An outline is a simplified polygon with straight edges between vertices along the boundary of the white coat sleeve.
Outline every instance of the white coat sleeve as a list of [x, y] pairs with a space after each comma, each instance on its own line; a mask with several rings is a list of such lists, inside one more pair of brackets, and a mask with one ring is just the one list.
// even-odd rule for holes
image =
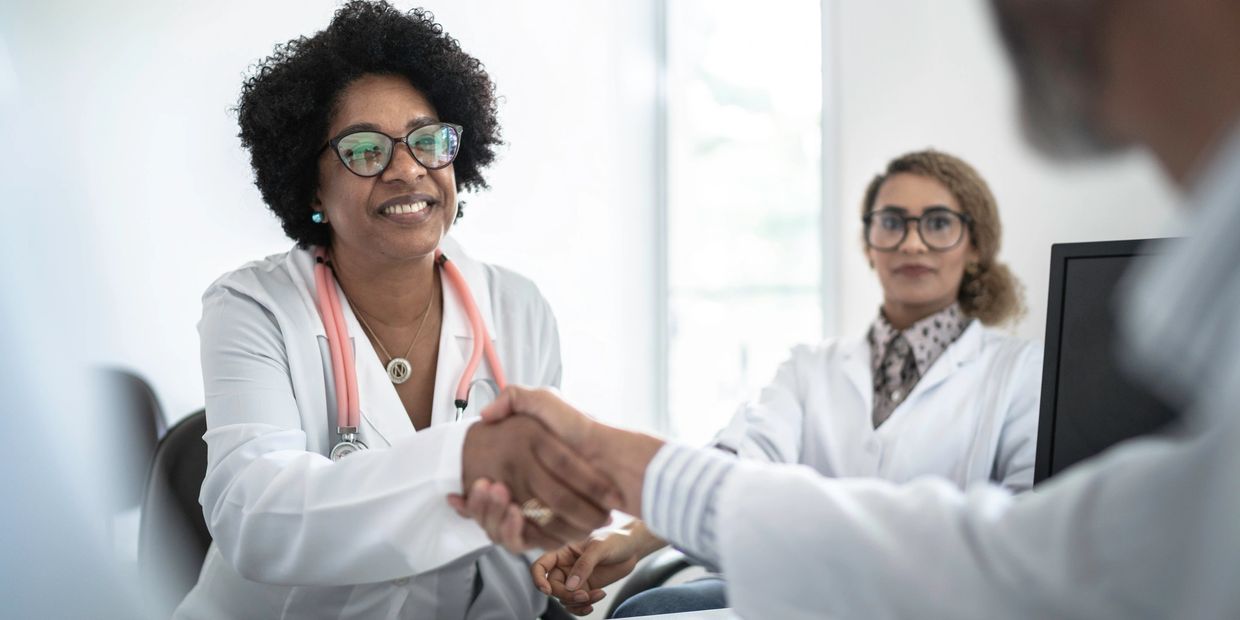
[[1029, 490], [1033, 484], [1040, 405], [1042, 370], [1042, 348], [1035, 343], [1026, 343], [1013, 364], [1008, 380], [1013, 384], [1010, 398], [999, 437], [991, 480], [1015, 494]]
[[804, 423], [803, 397], [799, 379], [805, 347], [795, 347], [789, 359], [780, 365], [773, 380], [763, 387], [756, 401], [742, 404], [729, 423], [715, 438], [714, 446], [734, 453], [744, 458], [777, 463], [799, 463]]
[[208, 466], [200, 497], [208, 527], [222, 554], [245, 579], [283, 585], [343, 585], [376, 582], [430, 571], [490, 545], [481, 529], [453, 513], [444, 496], [461, 490], [461, 453], [467, 424], [437, 425], [393, 444], [389, 449], [364, 450], [336, 463], [308, 448], [290, 378], [289, 363], [276, 319], [257, 300], [218, 286], [204, 295], [204, 313], [200, 325], [207, 418]]
[[541, 368], [540, 374], [542, 378], [541, 386], [559, 389], [562, 381], [562, 364], [559, 333], [557, 322], [549, 304], [539, 294], [538, 298], [542, 305], [541, 320], [538, 342], [540, 346]]
[[875, 480], [824, 479], [806, 468], [737, 462], [720, 485], [715, 507], [717, 548], [728, 583], [729, 603], [746, 618], [1032, 618], [1234, 617], [1240, 606], [1233, 579], [1240, 568], [1240, 541], [1234, 525], [1240, 522], [1240, 420], [1192, 439], [1148, 439], [1124, 444], [1053, 479], [1036, 491], [1014, 497], [993, 486], [962, 492], [945, 481], [926, 479], [902, 486]]

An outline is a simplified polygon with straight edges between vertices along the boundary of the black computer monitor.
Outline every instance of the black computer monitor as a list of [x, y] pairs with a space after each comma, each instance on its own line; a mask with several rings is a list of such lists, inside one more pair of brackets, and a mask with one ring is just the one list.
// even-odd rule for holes
[[1124, 439], [1164, 429], [1176, 416], [1173, 410], [1127, 375], [1116, 344], [1115, 295], [1118, 283], [1135, 258], [1158, 253], [1162, 240], [1125, 240], [1052, 245], [1042, 390], [1035, 471], [1036, 484]]

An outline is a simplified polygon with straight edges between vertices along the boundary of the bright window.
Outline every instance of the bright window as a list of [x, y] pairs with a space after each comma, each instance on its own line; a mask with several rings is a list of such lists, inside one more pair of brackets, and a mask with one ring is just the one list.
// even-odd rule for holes
[[683, 440], [702, 444], [726, 423], [738, 405], [771, 379], [792, 345], [822, 338], [821, 249], [821, 87], [820, 8], [818, 0], [782, 0], [761, 5], [717, 0], [666, 0], [667, 278], [667, 384], [669, 433]]

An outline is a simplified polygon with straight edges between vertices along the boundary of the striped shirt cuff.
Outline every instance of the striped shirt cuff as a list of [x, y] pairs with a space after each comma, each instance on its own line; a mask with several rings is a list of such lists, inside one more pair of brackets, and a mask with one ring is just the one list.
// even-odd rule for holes
[[642, 497], [642, 518], [654, 533], [708, 564], [718, 566], [719, 558], [715, 535], [716, 498], [728, 473], [735, 464], [735, 458], [717, 450], [697, 449], [667, 442], [656, 454], [646, 469]]

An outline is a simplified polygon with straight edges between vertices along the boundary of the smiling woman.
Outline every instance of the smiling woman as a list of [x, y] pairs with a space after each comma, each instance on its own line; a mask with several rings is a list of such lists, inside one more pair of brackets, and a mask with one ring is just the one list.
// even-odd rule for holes
[[[548, 547], [581, 538], [606, 520], [608, 482], [529, 419], [510, 426], [470, 424], [505, 382], [557, 387], [561, 372], [558, 333], [552, 312], [535, 286], [521, 275], [472, 260], [448, 234], [460, 215], [458, 191], [486, 187], [482, 172], [499, 140], [494, 89], [484, 68], [422, 10], [403, 13], [382, 2], [356, 1], [343, 5], [325, 31], [278, 46], [245, 83], [238, 109], [242, 143], [249, 150], [258, 189], [297, 247], [226, 273], [205, 292], [200, 327], [210, 458], [200, 497], [212, 541], [199, 580], [175, 614], [185, 618], [264, 617], [329, 618], [354, 617], [536, 617], [547, 603], [526, 577], [527, 561], [491, 544], [479, 525], [455, 513], [447, 498], [484, 479], [507, 482], [504, 507], [539, 516], [523, 531], [529, 540]], [[573, 481], [560, 481], [546, 465], [554, 453], [579, 472]]]

